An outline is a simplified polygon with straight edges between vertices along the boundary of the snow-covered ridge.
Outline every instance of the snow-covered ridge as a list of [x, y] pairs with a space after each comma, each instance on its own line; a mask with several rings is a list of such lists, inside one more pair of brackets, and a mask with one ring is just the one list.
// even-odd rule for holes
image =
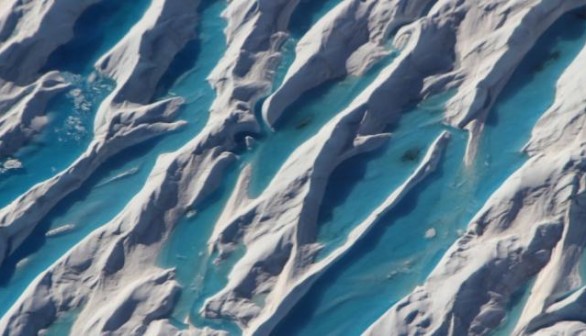
[[[497, 327], [506, 314], [505, 308], [513, 293], [535, 275], [537, 279], [518, 324], [516, 334], [527, 335], [566, 319], [576, 319], [576, 304], [580, 304], [580, 278], [577, 273], [579, 260], [584, 247], [584, 231], [579, 223], [584, 219], [583, 197], [586, 180], [584, 175], [586, 147], [584, 100], [576, 91], [584, 88], [586, 77], [577, 71], [586, 61], [586, 48], [561, 77], [557, 85], [556, 99], [553, 105], [543, 116], [534, 129], [532, 137], [525, 149], [532, 158], [508, 179], [491, 197], [470, 224], [467, 233], [455, 243], [436, 267], [426, 282], [405, 299], [395, 305], [367, 331], [366, 335], [377, 335], [397, 330], [410, 334], [421, 333], [438, 334], [449, 333], [482, 335]], [[556, 297], [576, 289], [576, 294], [559, 301]], [[583, 324], [579, 329], [585, 331]]]
[[314, 25], [297, 44], [295, 61], [288, 70], [283, 83], [266, 101], [263, 106], [263, 115], [266, 122], [270, 125], [274, 125], [288, 105], [300, 97], [302, 93], [328, 81], [350, 74], [360, 75], [380, 58], [389, 52], [385, 47], [389, 33], [395, 31], [399, 26], [410, 22], [422, 15], [424, 10], [434, 3], [430, 0], [414, 1], [370, 1], [348, 0], [343, 1]]
[[[195, 324], [189, 317], [179, 322], [170, 318], [186, 288], [176, 277], [176, 270], [160, 267], [158, 257], [180, 221], [222, 188], [228, 170], [236, 170], [240, 177], [216, 220], [202, 225], [213, 226], [206, 249], [218, 268], [230, 266], [226, 282], [218, 292], [202, 299], [201, 320], [234, 321], [245, 335], [269, 335], [323, 275], [338, 264], [406, 195], [436, 172], [453, 135], [463, 129], [468, 132], [468, 148], [462, 159], [472, 172], [487, 117], [515, 69], [547, 29], [564, 14], [586, 4], [586, 0], [479, 1], [475, 0], [342, 0], [318, 19], [297, 43], [295, 59], [279, 88], [271, 90], [290, 22], [301, 0], [230, 0], [218, 20], [226, 20], [226, 50], [207, 79], [217, 95], [207, 110], [210, 118], [197, 135], [172, 152], [161, 154], [141, 189], [114, 218], [85, 237], [47, 269], [41, 272], [0, 320], [0, 335], [36, 335], [46, 331], [68, 312], [76, 314], [70, 333], [84, 335], [220, 335], [226, 332]], [[508, 314], [508, 305], [516, 293], [534, 279], [534, 284], [515, 329], [516, 335], [547, 334], [557, 331], [585, 332], [584, 287], [578, 270], [586, 239], [584, 202], [586, 145], [585, 48], [557, 81], [555, 101], [536, 124], [524, 150], [529, 159], [492, 194], [424, 281], [363, 332], [367, 335], [486, 335], [496, 331]], [[201, 9], [211, 5], [198, 0], [153, 0], [141, 19], [94, 64], [98, 75], [113, 80], [116, 85], [97, 110], [93, 126], [93, 138], [85, 151], [66, 169], [38, 183], [0, 210], [0, 265], [31, 237], [35, 229], [67, 195], [78, 190], [116, 154], [150, 139], [177, 131], [193, 121], [178, 119], [183, 97], [156, 98], [159, 82], [188, 43], [198, 37]], [[12, 156], [43, 130], [48, 102], [71, 86], [59, 71], [42, 72], [50, 54], [73, 37], [73, 27], [84, 11], [101, 0], [82, 1], [64, 0], [34, 1], [5, 0], [0, 9], [0, 156]], [[444, 127], [407, 177], [363, 220], [355, 224], [340, 245], [318, 259], [325, 243], [318, 240], [318, 218], [332, 173], [343, 163], [360, 159], [358, 155], [397, 145], [393, 136], [411, 107], [430, 96], [453, 91], [443, 110]], [[246, 152], [271, 143], [270, 133], [283, 114], [298, 98], [330, 81], [363, 74], [391, 51], [398, 54], [350, 103], [301, 141], [258, 197], [248, 194], [253, 173]], [[106, 182], [114, 187], [120, 179], [114, 178]], [[233, 256], [242, 245], [244, 254]]]
[[[116, 102], [116, 99], [127, 86], [139, 87], [144, 90], [146, 101], [150, 101], [155, 84], [162, 75], [162, 71], [149, 73], [137, 79], [132, 78], [132, 73], [143, 72], [144, 64], [154, 63], [153, 53], [146, 51], [139, 53], [132, 49], [124, 47], [124, 40], [120, 47], [125, 55], [121, 58], [130, 59], [129, 63], [118, 64], [123, 70], [118, 71], [122, 77], [115, 77], [118, 86], [105, 100], [99, 108], [94, 125], [95, 130], [94, 139], [85, 152], [64, 171], [45, 181], [38, 184], [0, 211], [0, 261], [16, 249], [32, 231], [41, 219], [62, 199], [77, 188], [109, 157], [137, 143], [181, 127], [182, 122], [174, 120], [182, 100], [177, 98], [169, 99], [147, 105], [140, 105], [133, 102]], [[175, 36], [175, 30], [155, 30], [157, 21], [151, 18], [164, 14], [174, 14], [169, 10], [161, 12], [161, 8], [181, 8], [177, 5], [184, 1], [154, 1], [141, 22], [132, 30], [137, 36], [138, 45], [144, 45], [165, 37], [168, 33]], [[191, 36], [184, 33], [182, 43], [174, 44], [174, 48], [169, 47], [155, 60], [167, 65]], [[195, 21], [197, 4], [193, 3], [193, 12], [191, 21]], [[194, 30], [195, 26], [187, 27], [183, 25], [180, 29]]]

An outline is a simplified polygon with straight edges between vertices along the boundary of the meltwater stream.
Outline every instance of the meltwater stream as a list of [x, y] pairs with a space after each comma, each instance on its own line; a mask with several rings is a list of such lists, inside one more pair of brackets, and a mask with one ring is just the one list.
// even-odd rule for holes
[[51, 54], [45, 67], [42, 71], [57, 70], [61, 71], [65, 79], [73, 85], [69, 90], [56, 96], [49, 104], [47, 110], [48, 123], [44, 131], [27, 146], [15, 154], [15, 158], [22, 162], [24, 169], [10, 170], [0, 174], [0, 207], [3, 207], [37, 183], [47, 179], [69, 166], [85, 149], [92, 139], [92, 122], [100, 103], [114, 88], [113, 82], [96, 74], [92, 65], [122, 38], [146, 10], [150, 2], [146, 0], [128, 1], [106, 0], [88, 8], [80, 17], [74, 27], [74, 38], [68, 43], [58, 48]]
[[[197, 64], [183, 76], [178, 78], [175, 85], [170, 89], [168, 95], [178, 95], [186, 98], [187, 102], [181, 113], [180, 118], [188, 121], [188, 125], [177, 132], [134, 146], [111, 158], [79, 189], [60, 202], [43, 221], [27, 241], [7, 260], [0, 270], [0, 314], [4, 314], [32, 280], [76, 244], [94, 230], [114, 218], [143, 186], [157, 159], [163, 153], [174, 151], [194, 137], [203, 127], [207, 119], [208, 108], [215, 94], [205, 79], [224, 50], [223, 43], [212, 43], [223, 39], [222, 31], [224, 24], [219, 18], [224, 5], [223, 1], [217, 1], [211, 4], [207, 1], [202, 7], [202, 20], [198, 29], [198, 38], [208, 46], [189, 56], [197, 59]], [[184, 64], [178, 61], [172, 63], [178, 66]], [[135, 17], [136, 13], [130, 16]]]
[[[460, 131], [451, 130], [453, 136], [438, 170], [425, 181], [410, 192], [384, 219], [376, 228], [345, 257], [324, 274], [274, 331], [273, 335], [356, 335], [362, 332], [396, 302], [425, 280], [443, 254], [465, 228], [470, 219], [502, 182], [527, 159], [521, 151], [538, 117], [552, 104], [557, 79], [586, 43], [586, 22], [571, 12], [561, 18], [538, 42], [523, 61], [491, 112], [475, 164], [471, 167], [464, 167], [463, 160], [466, 138]], [[348, 231], [360, 221], [368, 211], [363, 209], [373, 209], [400, 182], [396, 175], [405, 176], [410, 172], [404, 159], [417, 156], [407, 155], [410, 148], [424, 150], [441, 128], [438, 118], [424, 112], [424, 105], [404, 115], [394, 137], [385, 149], [362, 158], [355, 158], [339, 167], [332, 177], [324, 205], [327, 212], [322, 218], [319, 240], [338, 245]], [[510, 336], [518, 315], [514, 309], [512, 314], [494, 334]], [[349, 178], [358, 180], [350, 190], [336, 181]], [[524, 295], [520, 292], [518, 301], [511, 308], [522, 306]], [[433, 228], [436, 236], [426, 238], [425, 232]], [[411, 169], [417, 165], [412, 161]], [[326, 246], [326, 251], [334, 248]]]
[[320, 210], [318, 221], [318, 234], [317, 241], [325, 247], [319, 252], [319, 258], [324, 257], [342, 244], [352, 229], [361, 222], [384, 201], [393, 190], [404, 182], [407, 177], [416, 169], [428, 147], [446, 127], [442, 126], [441, 121], [444, 103], [452, 95], [444, 93], [427, 99], [421, 103], [414, 109], [404, 114], [399, 123], [391, 132], [393, 137], [384, 147], [374, 152], [363, 154], [348, 160], [335, 169], [330, 177]]
[[[448, 130], [452, 137], [437, 171], [416, 187], [363, 239], [321, 277], [276, 328], [273, 335], [357, 335], [428, 276], [446, 250], [462, 232], [471, 218], [498, 186], [527, 159], [521, 150], [538, 118], [550, 105], [554, 97], [556, 80], [586, 43], [586, 21], [571, 13], [561, 18], [538, 42], [516, 71], [489, 116], [476, 160], [470, 167], [463, 164], [467, 133], [442, 125], [443, 107], [451, 92], [425, 100], [402, 116], [388, 144], [374, 152], [353, 157], [339, 166], [330, 177], [318, 219], [318, 242], [324, 245], [317, 258], [322, 258], [344, 242], [349, 232], [370, 214], [417, 166], [428, 147], [441, 131]], [[33, 279], [94, 230], [114, 218], [141, 189], [159, 156], [179, 148], [199, 133], [205, 125], [215, 94], [206, 79], [225, 51], [224, 21], [219, 17], [227, 1], [203, 1], [197, 37], [178, 55], [160, 84], [157, 97], [181, 96], [187, 101], [179, 117], [189, 123], [181, 130], [135, 146], [111, 158], [79, 189], [63, 200], [43, 221], [30, 237], [0, 268], [0, 313], [4, 315]], [[251, 151], [241, 154], [222, 182], [221, 188], [199, 205], [195, 212], [178, 223], [159, 256], [159, 266], [175, 269], [183, 290], [170, 321], [179, 328], [208, 326], [237, 335], [242, 332], [231, 322], [205, 320], [198, 314], [205, 299], [222, 290], [232, 266], [245, 253], [242, 246], [226, 260], [216, 265], [208, 250], [207, 241], [242, 168], [249, 163], [253, 168], [251, 196], [260, 195], [292, 152], [316, 133], [370, 84], [383, 67], [393, 62], [397, 52], [393, 52], [363, 76], [331, 81], [307, 93], [287, 110], [275, 131], [265, 131]], [[47, 68], [62, 70], [74, 86], [51, 103], [47, 128], [34, 142], [15, 155], [24, 165], [24, 170], [4, 172], [0, 177], [0, 205], [5, 205], [36, 183], [50, 177], [70, 164], [86, 147], [91, 139], [92, 121], [98, 105], [114, 87], [109, 80], [95, 75], [92, 66], [99, 57], [113, 46], [142, 15], [150, 0], [124, 1], [107, 0], [87, 11], [80, 21], [74, 41], [56, 51]], [[275, 89], [294, 59], [295, 44], [314, 23], [337, 4], [338, 0], [303, 1], [293, 16], [291, 38], [285, 43], [281, 65], [275, 73]], [[493, 335], [510, 335], [532, 286], [530, 280], [510, 304], [509, 315]], [[66, 335], [74, 323], [79, 311], [74, 310], [64, 315], [47, 330], [47, 335]], [[86, 53], [76, 55], [80, 48]]]
[[361, 77], [350, 76], [340, 81], [332, 81], [308, 92], [284, 111], [282, 119], [278, 123], [275, 131], [268, 131], [260, 146], [251, 154], [252, 170], [251, 184], [249, 192], [251, 197], [258, 196], [270, 182], [287, 159], [298, 147], [315, 134], [334, 116], [350, 104], [355, 97], [359, 94], [373, 81], [384, 66], [390, 64], [396, 56], [396, 52], [392, 52]]
[[[220, 290], [226, 283], [231, 267], [243, 255], [244, 249], [237, 250], [227, 259], [218, 264], [214, 264], [214, 256], [209, 254], [207, 241], [211, 235], [214, 225], [235, 184], [237, 174], [247, 163], [252, 162], [254, 167], [258, 162], [258, 157], [269, 152], [265, 152], [266, 148], [271, 150], [287, 148], [291, 152], [296, 147], [287, 142], [295, 140], [297, 145], [308, 138], [337, 111], [331, 109], [328, 115], [324, 112], [320, 122], [314, 122], [315, 127], [288, 128], [297, 131], [288, 133], [289, 137], [281, 136], [281, 128], [278, 132], [268, 134], [265, 138], [258, 141], [252, 153], [241, 153], [237, 167], [233, 167], [224, 181], [222, 187], [196, 209], [197, 213], [192, 218], [185, 218], [178, 224], [161, 253], [160, 264], [164, 267], [175, 267], [177, 271], [177, 278], [184, 288], [172, 316], [172, 321], [180, 328], [187, 328], [190, 324], [199, 327], [207, 326], [228, 331], [232, 334], [240, 334], [239, 329], [233, 323], [226, 321], [212, 321], [201, 318], [199, 311], [206, 299]], [[311, 17], [316, 20], [338, 2], [334, 0], [327, 0], [319, 4], [307, 2], [302, 3], [293, 16], [292, 26], [299, 27], [298, 21]], [[299, 29], [291, 33], [291, 37], [284, 47], [281, 66], [276, 70], [275, 78], [282, 78], [293, 60], [295, 42], [305, 32]], [[284, 149], [279, 155], [272, 158], [267, 169], [271, 169], [269, 174], [264, 171], [255, 179], [256, 185], [252, 187], [251, 193], [260, 193], [272, 176], [288, 156]], [[354, 88], [353, 94], [360, 93], [354, 84], [343, 86], [347, 89]], [[307, 114], [300, 114], [296, 118], [304, 118]], [[264, 170], [266, 161], [259, 167]], [[316, 22], [310, 21], [308, 27]], [[331, 102], [334, 96], [328, 96]], [[215, 34], [222, 34], [219, 29]], [[317, 111], [306, 109], [311, 113]], [[222, 41], [224, 36], [218, 36]]]

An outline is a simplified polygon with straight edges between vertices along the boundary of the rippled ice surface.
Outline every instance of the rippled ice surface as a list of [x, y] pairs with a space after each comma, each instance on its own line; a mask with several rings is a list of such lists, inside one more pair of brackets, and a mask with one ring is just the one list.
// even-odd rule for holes
[[[441, 124], [443, 106], [450, 92], [423, 101], [405, 112], [399, 123], [389, 130], [394, 134], [389, 143], [375, 152], [354, 157], [338, 167], [331, 176], [319, 217], [318, 241], [324, 245], [317, 258], [323, 257], [344, 242], [348, 233], [388, 196], [415, 169], [431, 142], [446, 128], [453, 134], [439, 169], [430, 178], [412, 190], [383, 220], [375, 229], [322, 277], [275, 330], [274, 335], [354, 335], [360, 333], [393, 304], [422, 282], [487, 198], [525, 159], [521, 151], [537, 118], [548, 108], [553, 98], [556, 80], [586, 42], [586, 22], [569, 13], [550, 29], [526, 58], [490, 114], [476, 162], [468, 167], [462, 163], [467, 134]], [[200, 131], [207, 120], [208, 108], [216, 95], [205, 79], [225, 51], [224, 22], [219, 17], [226, 4], [222, 1], [204, 1], [198, 35], [177, 58], [160, 84], [158, 97], [181, 96], [188, 101], [180, 117], [189, 123], [180, 131], [134, 147], [112, 158], [80, 189], [62, 201], [0, 270], [0, 314], [4, 313], [36, 276], [92, 231], [112, 219], [141, 188], [160, 154], [178, 149]], [[209, 326], [240, 334], [236, 325], [223, 321], [205, 321], [198, 314], [205, 299], [222, 288], [231, 267], [244, 251], [243, 247], [216, 267], [208, 251], [207, 240], [241, 169], [250, 162], [253, 168], [251, 196], [261, 193], [293, 150], [312, 136], [374, 79], [382, 67], [393, 62], [396, 55], [394, 51], [364, 76], [335, 80], [309, 92], [289, 109], [275, 131], [265, 130], [253, 151], [241, 154], [218, 191], [196, 209], [196, 213], [180, 222], [159, 256], [160, 266], [177, 268], [177, 279], [185, 287], [171, 319], [178, 326]], [[83, 152], [91, 139], [93, 116], [101, 101], [114, 88], [112, 83], [94, 74], [91, 65], [120, 38], [143, 13], [149, 1], [111, 1], [92, 8], [75, 31], [80, 37], [56, 52], [47, 68], [65, 71], [72, 88], [50, 102], [48, 128], [26, 148], [14, 156], [24, 164], [24, 169], [0, 173], [0, 204], [5, 205], [32, 186], [62, 170]], [[275, 87], [281, 82], [294, 57], [295, 44], [307, 29], [321, 16], [339, 2], [333, 1], [304, 1], [293, 17], [291, 38], [285, 44], [282, 62], [275, 75]], [[509, 316], [495, 335], [510, 335], [532, 284], [528, 284], [511, 304]], [[63, 317], [48, 330], [48, 335], [65, 335], [75, 320], [75, 311]], [[435, 230], [435, 237], [425, 237], [429, 229]], [[86, 50], [79, 56], [75, 51]]]

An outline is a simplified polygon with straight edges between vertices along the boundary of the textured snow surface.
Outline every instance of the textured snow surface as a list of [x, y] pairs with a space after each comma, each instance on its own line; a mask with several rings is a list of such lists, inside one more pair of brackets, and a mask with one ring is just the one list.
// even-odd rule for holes
[[586, 0], [0, 0], [0, 335], [586, 335], [586, 151]]

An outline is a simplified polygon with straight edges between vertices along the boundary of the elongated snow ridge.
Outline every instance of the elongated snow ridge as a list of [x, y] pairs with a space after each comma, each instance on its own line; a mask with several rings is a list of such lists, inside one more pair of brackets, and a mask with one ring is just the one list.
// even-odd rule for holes
[[[200, 133], [177, 150], [160, 156], [145, 185], [113, 220], [92, 232], [35, 279], [0, 321], [1, 335], [38, 335], [66, 313], [80, 308], [71, 333], [87, 335], [171, 334], [219, 335], [225, 332], [191, 326], [181, 331], [168, 319], [182, 290], [173, 270], [157, 267], [157, 256], [180, 219], [219, 189], [228, 169], [235, 169], [245, 134], [248, 147], [262, 130], [256, 105], [266, 95], [261, 117], [271, 127], [298, 97], [328, 81], [350, 75], [358, 77], [392, 49], [398, 54], [356, 98], [295, 149], [259, 196], [249, 198], [250, 165], [244, 169], [209, 238], [209, 252], [218, 254], [220, 264], [241, 243], [246, 251], [232, 267], [225, 287], [207, 299], [200, 313], [204, 318], [233, 320], [246, 335], [268, 335], [319, 278], [348, 253], [410, 190], [436, 170], [452, 131], [440, 133], [419, 165], [399, 187], [347, 236], [343, 244], [318, 261], [317, 218], [329, 177], [339, 165], [378, 148], [393, 145], [393, 126], [400, 122], [406, 108], [434, 94], [455, 90], [445, 107], [444, 123], [470, 132], [465, 162], [472, 163], [487, 115], [517, 66], [543, 33], [563, 14], [586, 4], [586, 0], [479, 1], [475, 0], [344, 0], [318, 20], [298, 41], [295, 60], [280, 87], [270, 93], [291, 17], [300, 0], [232, 0], [222, 15], [226, 22], [226, 51], [208, 78], [217, 95], [209, 109], [209, 120]], [[496, 329], [506, 316], [506, 307], [515, 293], [534, 278], [534, 287], [515, 329], [515, 335], [547, 335], [555, 331], [584, 332], [584, 291], [577, 270], [586, 239], [584, 206], [586, 142], [585, 126], [586, 48], [558, 81], [554, 105], [539, 120], [524, 151], [530, 159], [501, 185], [471, 221], [465, 234], [456, 240], [424, 283], [392, 307], [366, 330], [365, 335], [486, 335]], [[197, 34], [199, 0], [153, 0], [140, 21], [94, 65], [97, 71], [116, 82], [115, 90], [101, 103], [94, 122], [94, 138], [85, 152], [65, 170], [37, 184], [0, 211], [0, 263], [17, 250], [49, 212], [67, 195], [76, 190], [112, 156], [136, 144], [178, 129], [187, 123], [177, 119], [183, 101], [180, 97], [155, 100], [157, 85], [176, 56]], [[0, 11], [0, 155], [11, 155], [40, 130], [48, 101], [69, 86], [58, 72], [40, 73], [50, 54], [72, 38], [74, 22], [97, 0], [78, 1], [56, 0], [31, 2], [8, 0]]]

